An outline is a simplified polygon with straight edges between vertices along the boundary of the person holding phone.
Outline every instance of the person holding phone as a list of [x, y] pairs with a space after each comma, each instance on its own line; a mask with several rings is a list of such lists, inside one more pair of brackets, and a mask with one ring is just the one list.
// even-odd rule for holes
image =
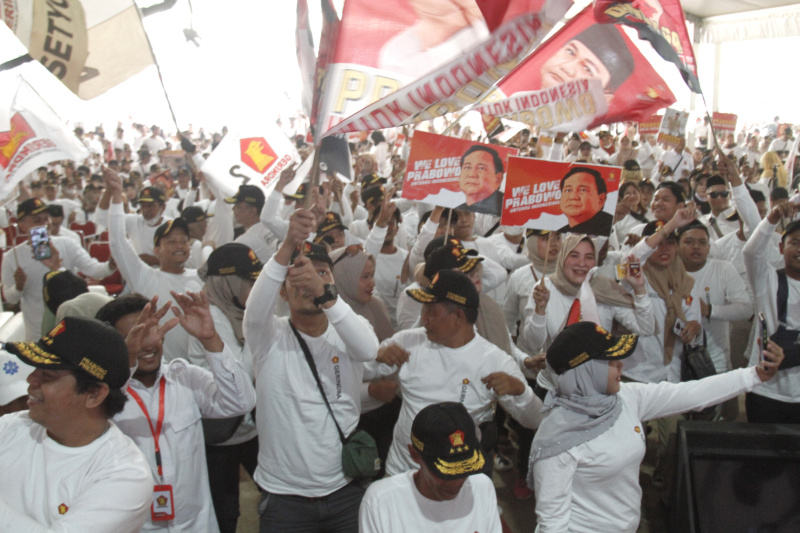
[[49, 235], [47, 229], [49, 218], [46, 205], [40, 198], [30, 198], [20, 203], [17, 208], [18, 227], [20, 236], [27, 236], [31, 238], [4, 253], [0, 278], [6, 301], [10, 303], [20, 303], [24, 319], [26, 332], [26, 340], [37, 340], [40, 336], [44, 305], [42, 291], [44, 275], [51, 271], [62, 269], [84, 274], [89, 277], [101, 279], [110, 275], [113, 271], [107, 263], [102, 263], [91, 257], [86, 250], [69, 238]]

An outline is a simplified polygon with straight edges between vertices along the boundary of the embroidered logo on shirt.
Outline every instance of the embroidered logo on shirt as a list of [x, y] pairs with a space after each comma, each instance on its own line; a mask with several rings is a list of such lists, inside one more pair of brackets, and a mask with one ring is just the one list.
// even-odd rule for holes
[[338, 356], [334, 356], [332, 359], [334, 366], [335, 379], [336, 387], [337, 400], [342, 398], [342, 385], [340, 369], [339, 364], [338, 365], [339, 360]]
[[646, 437], [642, 431], [641, 427], [637, 425], [637, 426], [634, 427], [634, 431], [638, 434], [639, 434], [643, 442], [646, 442]]
[[69, 509], [69, 507], [65, 504], [63, 503], [58, 506], [58, 511], [60, 515], [64, 515]]
[[19, 369], [19, 367], [17, 363], [13, 361], [7, 361], [3, 366], [3, 372], [8, 375], [13, 375], [17, 373]]
[[332, 359], [332, 361], [335, 365], [336, 364], [339, 362], [339, 358], [336, 356], [335, 355]]
[[465, 400], [466, 395], [468, 388], [468, 386], [470, 382], [468, 378], [464, 378], [462, 381], [462, 385], [459, 402], [463, 404]]

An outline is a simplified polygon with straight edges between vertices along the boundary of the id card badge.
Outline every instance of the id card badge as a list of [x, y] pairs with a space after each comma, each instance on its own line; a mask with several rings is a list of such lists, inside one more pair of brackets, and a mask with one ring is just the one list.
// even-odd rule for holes
[[174, 520], [173, 490], [171, 485], [156, 485], [154, 488], [152, 505], [151, 506], [151, 518], [152, 522]]

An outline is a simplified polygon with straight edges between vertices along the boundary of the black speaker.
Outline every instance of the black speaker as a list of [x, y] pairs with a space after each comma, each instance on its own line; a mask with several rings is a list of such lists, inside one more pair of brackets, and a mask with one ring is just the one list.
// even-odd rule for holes
[[670, 533], [800, 533], [800, 425], [783, 425], [682, 421], [678, 425], [674, 480], [668, 513], [668, 524]]

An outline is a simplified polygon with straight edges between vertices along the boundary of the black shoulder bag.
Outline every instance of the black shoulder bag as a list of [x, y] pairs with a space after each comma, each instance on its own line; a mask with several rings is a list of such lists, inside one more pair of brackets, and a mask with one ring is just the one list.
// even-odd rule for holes
[[314, 362], [308, 346], [290, 320], [290, 326], [300, 345], [328, 410], [335, 423], [342, 445], [342, 464], [345, 475], [355, 479], [373, 478], [380, 471], [381, 463], [376, 444], [373, 438], [365, 430], [357, 430], [346, 439], [336, 419], [323, 388]]
[[788, 329], [787, 324], [788, 292], [788, 281], [785, 269], [777, 270], [778, 278], [777, 306], [778, 316], [778, 330], [769, 338], [783, 349], [785, 357], [778, 370], [783, 370], [800, 365], [800, 331]]

